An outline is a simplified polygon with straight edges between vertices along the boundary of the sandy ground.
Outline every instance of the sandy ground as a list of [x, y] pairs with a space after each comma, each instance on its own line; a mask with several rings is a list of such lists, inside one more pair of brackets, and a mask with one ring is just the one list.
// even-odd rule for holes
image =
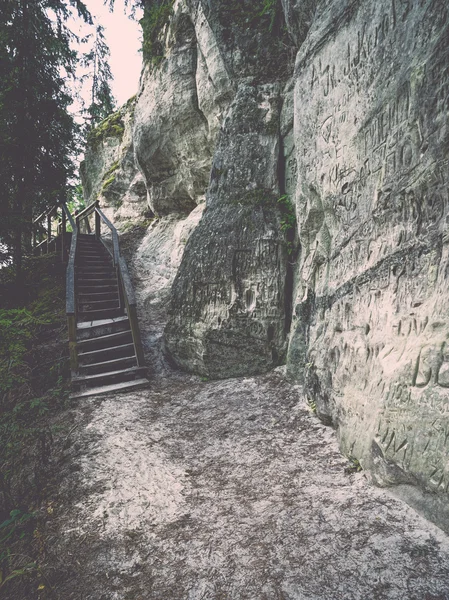
[[198, 600], [202, 599], [263, 600], [372, 600], [392, 599], [441, 600], [449, 597], [449, 540], [442, 532], [397, 499], [368, 485], [363, 473], [347, 474], [349, 462], [339, 454], [334, 432], [321, 424], [303, 402], [300, 389], [285, 382], [280, 371], [265, 376], [210, 382], [172, 372], [167, 366], [162, 375], [154, 377], [150, 389], [127, 395], [84, 401], [73, 411], [74, 428], [64, 461], [63, 487], [47, 523], [47, 533], [53, 539], [46, 572], [57, 597], [63, 600]]

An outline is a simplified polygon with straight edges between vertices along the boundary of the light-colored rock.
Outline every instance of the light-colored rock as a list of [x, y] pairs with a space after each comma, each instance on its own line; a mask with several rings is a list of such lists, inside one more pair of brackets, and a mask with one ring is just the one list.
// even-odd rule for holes
[[294, 133], [298, 174], [296, 204], [302, 250], [294, 301], [295, 313], [289, 351], [289, 373], [304, 381], [321, 417], [336, 424], [343, 451], [358, 458], [379, 485], [416, 484], [440, 496], [446, 504], [449, 485], [448, 420], [449, 381], [448, 324], [449, 295], [447, 291], [449, 267], [448, 224], [448, 103], [448, 10], [438, 1], [413, 2], [378, 1], [356, 4], [349, 10], [338, 1], [331, 3], [326, 13], [318, 15], [297, 59], [295, 90]]
[[154, 220], [148, 229], [134, 256], [133, 267], [140, 281], [138, 288], [141, 304], [149, 316], [167, 303], [172, 284], [180, 264], [188, 239], [200, 220], [205, 206], [204, 202], [194, 209], [188, 216], [173, 214]]
[[223, 112], [233, 97], [233, 90], [214, 37], [199, 3], [194, 3], [192, 8], [183, 0], [177, 0], [166, 36], [166, 59], [156, 69], [151, 63], [146, 66], [142, 76], [135, 116], [134, 144], [137, 163], [144, 177], [148, 193], [149, 204], [156, 215], [168, 214], [172, 212], [187, 212], [203, 201], [209, 177], [216, 136], [220, 126]]
[[133, 97], [116, 113], [103, 121], [91, 135], [80, 170], [86, 205], [98, 200], [103, 211], [119, 230], [132, 222], [140, 221], [150, 214], [144, 180], [135, 163], [132, 137], [135, 101]]
[[187, 245], [185, 254], [173, 286], [169, 321], [165, 331], [166, 346], [175, 362], [183, 368], [214, 377], [260, 372], [278, 363], [285, 348], [285, 312], [286, 244], [281, 230], [277, 199], [280, 193], [277, 173], [279, 106], [279, 85], [254, 86], [242, 84], [223, 124], [223, 128], [215, 154], [205, 214]]
[[[147, 203], [160, 218], [152, 225], [135, 258], [147, 314], [168, 304], [171, 289], [170, 319], [165, 332], [166, 349], [182, 368], [212, 377], [257, 373], [280, 363], [288, 340], [287, 373], [302, 382], [321, 419], [337, 427], [342, 451], [359, 459], [376, 484], [397, 486], [397, 492], [449, 531], [447, 511], [449, 420], [447, 410], [449, 396], [448, 309], [447, 279], [449, 271], [448, 145], [448, 9], [440, 0], [389, 0], [343, 3], [339, 0], [281, 0], [288, 34], [280, 21], [262, 14], [256, 4], [237, 0], [175, 0], [173, 16], [164, 31], [165, 58], [158, 67], [145, 66], [136, 106], [133, 140], [125, 127], [125, 144], [105, 139], [102, 158], [90, 166], [90, 195], [119, 155], [126, 183], [123, 188], [110, 184], [104, 194], [114, 220], [132, 219]], [[286, 193], [294, 200], [301, 252], [297, 257], [286, 245], [276, 199]], [[289, 68], [298, 47], [295, 72]], [[207, 208], [200, 220], [207, 189]], [[294, 320], [288, 336], [291, 308]]]

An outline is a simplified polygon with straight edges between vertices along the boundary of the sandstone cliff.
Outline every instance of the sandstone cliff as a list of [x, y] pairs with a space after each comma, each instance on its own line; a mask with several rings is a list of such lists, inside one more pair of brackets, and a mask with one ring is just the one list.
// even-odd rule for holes
[[[449, 84], [448, 9], [440, 0], [298, 1], [176, 0], [170, 20], [161, 33], [164, 59], [146, 65], [132, 116], [126, 117], [119, 137], [106, 136], [87, 154], [84, 180], [90, 198], [99, 192], [117, 223], [147, 212], [156, 215], [136, 259], [151, 283], [153, 296], [160, 289], [171, 298], [165, 341], [167, 353], [184, 369], [214, 378], [261, 372], [286, 361], [289, 376], [300, 381], [320, 417], [337, 428], [343, 452], [357, 458], [378, 485], [392, 485], [448, 530], [447, 498], [449, 482], [448, 440], [449, 328], [447, 323], [449, 258], [448, 241], [448, 88]], [[110, 168], [114, 167], [114, 180], [105, 186]]]

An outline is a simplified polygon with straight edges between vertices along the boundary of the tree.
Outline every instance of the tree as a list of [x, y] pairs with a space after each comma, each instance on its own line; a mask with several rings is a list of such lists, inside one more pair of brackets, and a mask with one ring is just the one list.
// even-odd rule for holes
[[74, 74], [76, 54], [69, 46], [73, 36], [67, 26], [72, 6], [87, 23], [92, 22], [90, 14], [82, 0], [1, 0], [0, 5], [0, 240], [4, 253], [12, 257], [18, 280], [21, 276], [23, 250], [29, 248], [31, 241], [31, 228], [33, 215], [54, 204], [56, 200], [65, 196], [69, 179], [73, 173], [77, 127], [68, 109], [73, 100], [66, 81]]
[[[115, 101], [110, 86], [110, 82], [113, 78], [108, 62], [110, 52], [105, 40], [104, 33], [104, 29], [100, 24], [96, 24], [92, 47], [89, 52], [85, 53], [80, 65], [91, 70], [83, 77], [90, 79], [90, 104], [84, 112], [87, 114], [87, 132], [100, 122], [115, 110]], [[89, 35], [86, 40], [93, 36]]]

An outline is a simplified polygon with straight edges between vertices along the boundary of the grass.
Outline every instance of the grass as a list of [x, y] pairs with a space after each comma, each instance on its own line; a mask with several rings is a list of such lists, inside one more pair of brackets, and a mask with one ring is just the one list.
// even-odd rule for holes
[[64, 297], [64, 270], [56, 254], [37, 258], [27, 258], [25, 264], [26, 288], [16, 290], [10, 269], [0, 269], [0, 288], [3, 293], [0, 300], [0, 594], [11, 592], [13, 597], [27, 597], [30, 580], [37, 589], [39, 563], [35, 535], [40, 520], [36, 509], [45, 497], [45, 489], [50, 478], [53, 455], [54, 419], [68, 404], [68, 368]]

